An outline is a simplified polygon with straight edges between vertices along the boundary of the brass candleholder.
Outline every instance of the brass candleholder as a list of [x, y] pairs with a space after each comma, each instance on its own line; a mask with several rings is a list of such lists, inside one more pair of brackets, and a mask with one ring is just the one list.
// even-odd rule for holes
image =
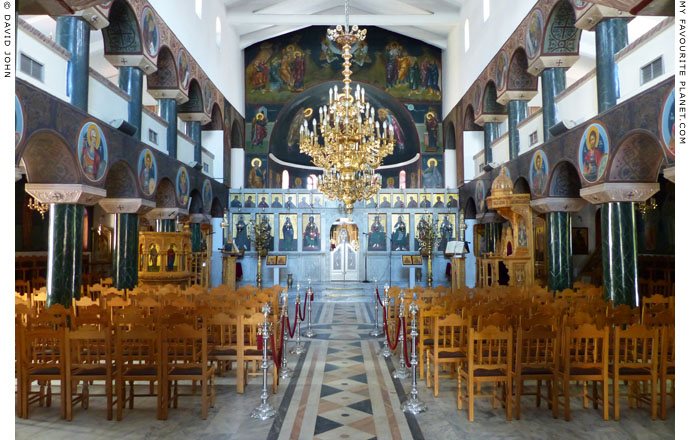
[[420, 247], [420, 255], [423, 257], [427, 257], [428, 268], [427, 279], [427, 287], [432, 287], [432, 253], [434, 246], [439, 242], [438, 229], [438, 220], [427, 220], [426, 216], [423, 216], [417, 226], [417, 230]]
[[261, 221], [257, 222], [252, 220], [249, 222], [250, 234], [250, 238], [257, 251], [257, 288], [262, 289], [262, 258], [267, 255], [270, 244], [270, 239], [271, 227], [266, 216], [262, 216]]

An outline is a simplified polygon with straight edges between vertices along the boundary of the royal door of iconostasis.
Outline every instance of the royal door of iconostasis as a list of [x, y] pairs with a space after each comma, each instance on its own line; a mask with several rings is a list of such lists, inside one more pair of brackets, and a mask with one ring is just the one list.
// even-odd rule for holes
[[358, 264], [359, 256], [359, 227], [348, 219], [341, 219], [332, 224], [330, 231], [330, 281], [359, 281], [359, 276]]

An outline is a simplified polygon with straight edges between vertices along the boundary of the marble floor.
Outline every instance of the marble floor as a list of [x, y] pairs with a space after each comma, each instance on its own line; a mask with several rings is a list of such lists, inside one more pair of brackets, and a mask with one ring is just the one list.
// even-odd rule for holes
[[[442, 379], [438, 398], [420, 382], [420, 399], [427, 403], [428, 411], [417, 416], [402, 413], [400, 406], [410, 389], [410, 379], [400, 381], [391, 377], [397, 365], [397, 357], [385, 359], [378, 355], [382, 339], [368, 336], [373, 324], [371, 292], [364, 288], [350, 297], [343, 291], [318, 295], [312, 311], [316, 338], [305, 340], [306, 354], [288, 356], [290, 367], [295, 371], [292, 378], [281, 382], [278, 393], [270, 394], [269, 401], [277, 410], [277, 417], [264, 422], [249, 418], [251, 411], [259, 402], [261, 387], [260, 377], [251, 378], [243, 396], [236, 393], [234, 371], [216, 379], [216, 403], [205, 421], [200, 417], [200, 399], [193, 397], [181, 398], [178, 409], [171, 409], [167, 421], [155, 420], [155, 398], [138, 398], [134, 409], [125, 411], [123, 421], [106, 421], [104, 399], [92, 398], [88, 411], [75, 406], [74, 419], [70, 422], [59, 419], [59, 399], [54, 398], [51, 409], [32, 406], [29, 420], [16, 418], [16, 438], [36, 440], [85, 439], [279, 439], [425, 439], [462, 438], [485, 439], [674, 439], [674, 409], [670, 410], [668, 421], [652, 421], [647, 408], [629, 409], [624, 403], [620, 421], [603, 421], [601, 411], [582, 407], [581, 400], [572, 399], [572, 420], [553, 419], [545, 404], [537, 409], [532, 398], [523, 397], [521, 420], [506, 421], [502, 408], [493, 409], [488, 399], [477, 399], [474, 423], [467, 422], [467, 410], [456, 409], [456, 383], [454, 379]], [[325, 294], [342, 295], [329, 297]]]

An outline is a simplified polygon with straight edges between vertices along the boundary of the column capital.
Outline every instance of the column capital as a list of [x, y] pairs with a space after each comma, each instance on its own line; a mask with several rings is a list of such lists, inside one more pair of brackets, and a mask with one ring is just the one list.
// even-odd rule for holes
[[138, 198], [103, 198], [98, 203], [104, 210], [107, 214], [143, 214], [155, 208], [155, 202], [146, 199]]
[[580, 189], [580, 196], [593, 204], [600, 204], [612, 202], [643, 202], [659, 191], [660, 187], [659, 183], [647, 183], [635, 182], [631, 183], [623, 182], [606, 182], [598, 185]]
[[98, 201], [106, 196], [106, 190], [101, 188], [79, 184], [37, 184], [27, 183], [25, 186], [25, 191], [35, 198], [38, 202], [48, 204], [78, 204], [90, 206], [95, 205]]
[[665, 168], [663, 171], [663, 174], [666, 179], [674, 183], [675, 183], [675, 164], [674, 166]]
[[189, 222], [192, 223], [199, 223], [206, 224], [210, 223], [212, 216], [201, 213], [196, 213], [194, 214], [190, 214], [189, 217]]
[[179, 208], [154, 208], [145, 215], [148, 219], [157, 220], [155, 219], [166, 220], [172, 219], [179, 215], [188, 215], [188, 210]]
[[539, 213], [558, 212], [576, 212], [581, 210], [586, 205], [587, 201], [582, 198], [554, 197], [549, 197], [545, 198], [530, 201], [530, 207]]

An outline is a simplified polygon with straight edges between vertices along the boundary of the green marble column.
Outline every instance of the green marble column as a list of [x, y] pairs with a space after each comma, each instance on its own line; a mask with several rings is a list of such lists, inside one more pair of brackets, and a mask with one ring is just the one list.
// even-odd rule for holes
[[160, 116], [169, 124], [166, 130], [167, 148], [168, 155], [174, 158], [177, 158], [177, 142], [178, 138], [177, 113], [177, 103], [175, 99], [167, 98], [159, 99], [159, 108]]
[[201, 124], [198, 120], [189, 122], [190, 126], [190, 136], [194, 142], [194, 161], [200, 166], [202, 166], [202, 157], [201, 128]]
[[547, 233], [548, 243], [547, 242], [548, 266], [548, 287], [550, 291], [561, 291], [568, 288], [572, 288], [573, 282], [573, 264], [571, 234], [571, 213], [567, 212], [546, 212]]
[[627, 19], [603, 19], [596, 26], [595, 38], [596, 40], [596, 72], [597, 88], [598, 110], [600, 113], [616, 105], [618, 99], [620, 94], [618, 69], [615, 60], [615, 54], [628, 45], [627, 24]]
[[633, 307], [639, 305], [637, 261], [637, 241], [634, 202], [610, 202], [601, 205], [602, 254], [604, 295], [606, 300], [612, 300], [614, 305], [627, 304]]
[[174, 219], [162, 219], [161, 222], [161, 232], [176, 232], [175, 221]]
[[484, 126], [484, 143], [485, 163], [488, 164], [493, 162], [492, 155], [491, 144], [499, 137], [498, 133], [499, 123], [491, 122], [486, 122]]
[[124, 66], [119, 68], [119, 87], [124, 91], [130, 95], [130, 100], [128, 103], [128, 116], [127, 121], [132, 125], [137, 128], [137, 132], [132, 136], [142, 141], [142, 118], [143, 96], [143, 71], [135, 67], [130, 67]]
[[520, 140], [519, 131], [517, 127], [519, 123], [527, 117], [527, 101], [510, 101], [508, 109], [509, 111], [508, 123], [509, 129], [509, 159], [512, 160], [517, 158], [519, 154], [520, 144]]
[[502, 225], [499, 223], [492, 222], [486, 224], [486, 251], [496, 253], [497, 245], [500, 240]]
[[544, 143], [552, 138], [549, 129], [554, 125], [559, 122], [556, 100], [556, 96], [565, 89], [566, 83], [565, 68], [548, 68], [543, 70], [541, 75], [542, 85], [542, 109], [543, 129]]
[[48, 262], [47, 277], [47, 307], [57, 304], [61, 304], [66, 307], [71, 307], [73, 298], [79, 298], [81, 289], [82, 262], [84, 206], [75, 204], [51, 204], [49, 214]]
[[88, 111], [88, 91], [89, 69], [90, 37], [90, 26], [86, 21], [79, 17], [73, 16], [64, 16], [56, 18], [56, 42], [67, 50], [71, 55], [67, 68], [66, 89], [66, 93], [70, 99], [70, 103], [84, 111]]
[[190, 223], [191, 240], [192, 252], [201, 252], [201, 223]]
[[114, 244], [113, 249], [113, 286], [119, 289], [133, 289], [138, 283], [138, 249], [139, 239], [138, 234], [139, 218], [138, 214], [128, 213], [115, 214]]

